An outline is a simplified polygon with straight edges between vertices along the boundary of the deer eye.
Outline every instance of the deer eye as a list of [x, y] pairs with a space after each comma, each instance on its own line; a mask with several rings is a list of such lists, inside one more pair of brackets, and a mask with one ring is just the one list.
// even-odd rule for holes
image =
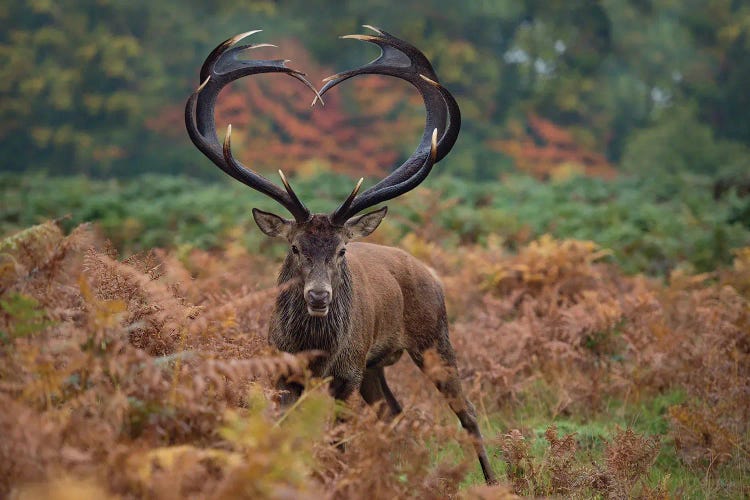
[[345, 247], [344, 249], [343, 247], [338, 253], [339, 257], [343, 257], [345, 255], [346, 251]]
[[299, 253], [299, 252], [298, 248], [294, 245], [292, 245], [291, 249], [293, 254], [298, 255]]

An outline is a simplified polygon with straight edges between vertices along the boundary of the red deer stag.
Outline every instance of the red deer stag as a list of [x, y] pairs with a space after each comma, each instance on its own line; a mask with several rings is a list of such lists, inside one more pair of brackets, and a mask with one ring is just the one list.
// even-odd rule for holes
[[[396, 362], [405, 350], [420, 369], [427, 372], [473, 439], [486, 482], [493, 483], [495, 479], [484, 448], [473, 405], [464, 397], [456, 367], [456, 356], [450, 343], [443, 288], [431, 269], [400, 249], [352, 241], [372, 234], [386, 214], [387, 206], [360, 216], [359, 212], [408, 192], [420, 184], [453, 147], [460, 129], [460, 110], [452, 95], [441, 85], [428, 59], [415, 47], [383, 31], [368, 26], [376, 35], [351, 35], [344, 37], [367, 41], [380, 46], [381, 55], [367, 65], [326, 78], [319, 95], [303, 74], [286, 66], [283, 60], [247, 60], [238, 56], [259, 45], [232, 46], [255, 31], [238, 35], [222, 43], [208, 56], [200, 71], [201, 84], [186, 104], [186, 125], [191, 140], [204, 155], [230, 176], [276, 200], [294, 216], [294, 221], [253, 208], [253, 216], [260, 229], [268, 236], [285, 238], [290, 245], [277, 282], [284, 286], [278, 296], [270, 325], [269, 342], [281, 350], [292, 353], [313, 349], [325, 351], [328, 356], [310, 367], [315, 376], [332, 378], [330, 389], [335, 399], [346, 400], [357, 388], [368, 405], [385, 402], [392, 416], [402, 411], [386, 382], [383, 368]], [[359, 194], [362, 178], [345, 201], [331, 214], [311, 214], [279, 170], [284, 190], [239, 162], [230, 153], [231, 124], [222, 146], [215, 129], [214, 108], [218, 93], [227, 84], [244, 76], [263, 73], [284, 73], [299, 80], [316, 92], [315, 101], [342, 81], [361, 74], [389, 75], [410, 82], [422, 95], [426, 109], [426, 123], [421, 142], [412, 156], [378, 183]], [[425, 352], [434, 348], [442, 364], [439, 377], [425, 367]], [[295, 400], [303, 390], [299, 385], [283, 382], [285, 404]]]

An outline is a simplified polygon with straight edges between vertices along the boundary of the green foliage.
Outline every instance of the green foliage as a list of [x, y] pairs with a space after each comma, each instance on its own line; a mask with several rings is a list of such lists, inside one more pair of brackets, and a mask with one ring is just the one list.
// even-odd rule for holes
[[[624, 179], [612, 182], [580, 177], [546, 184], [522, 177], [509, 178], [498, 184], [480, 184], [466, 183], [446, 177], [434, 182], [445, 197], [456, 197], [460, 200], [456, 207], [428, 217], [437, 217], [437, 223], [465, 239], [481, 241], [491, 234], [499, 235], [513, 248], [547, 232], [558, 237], [591, 240], [613, 251], [616, 260], [629, 272], [643, 271], [660, 275], [679, 263], [687, 262], [702, 270], [711, 269], [716, 262], [728, 262], [731, 258], [731, 248], [747, 245], [750, 237], [748, 221], [742, 224], [732, 220], [735, 200], [713, 201], [707, 183], [686, 182], [676, 187], [674, 195], [666, 199], [649, 182], [636, 179]], [[414, 208], [413, 217], [425, 219], [418, 197], [406, 198], [407, 207]]]
[[[486, 243], [489, 238], [499, 238], [514, 249], [547, 232], [555, 237], [591, 240], [612, 251], [614, 259], [628, 272], [644, 272], [661, 275], [682, 264], [703, 271], [731, 261], [732, 249], [750, 244], [750, 222], [747, 218], [748, 199], [730, 195], [716, 201], [712, 198], [710, 180], [704, 177], [677, 178], [671, 185], [631, 178], [609, 181], [579, 177], [544, 184], [526, 177], [509, 177], [501, 182], [475, 183], [444, 175], [427, 182], [429, 186], [393, 202], [398, 208], [388, 220], [397, 237], [415, 228], [434, 229], [432, 237], [446, 247], [461, 243]], [[95, 220], [114, 245], [129, 254], [155, 246], [217, 248], [229, 239], [237, 240], [253, 252], [269, 250], [270, 241], [256, 229], [250, 213], [254, 206], [282, 213], [271, 200], [235, 182], [213, 184], [185, 177], [147, 176], [125, 181], [100, 182], [84, 178], [49, 178], [42, 176], [2, 176], [0, 232], [7, 233], [51, 217], [70, 213], [70, 219], [62, 222], [70, 226]], [[314, 211], [329, 211], [345, 196], [351, 181], [341, 176], [325, 174], [293, 180], [296, 189]]]
[[46, 311], [35, 298], [14, 292], [6, 295], [0, 298], [0, 315], [2, 315], [2, 324], [8, 327], [0, 329], [0, 342], [5, 343], [15, 338], [28, 336], [41, 331], [53, 324], [53, 322], [47, 319]]
[[78, 173], [127, 176], [156, 169], [185, 171], [186, 156], [180, 154], [190, 142], [186, 138], [165, 152], [163, 146], [164, 137], [151, 137], [144, 124], [166, 101], [182, 102], [192, 88], [200, 57], [216, 44], [215, 33], [238, 32], [248, 29], [246, 15], [256, 12], [257, 8], [238, 6], [225, 1], [211, 6], [192, 1], [188, 9], [183, 3], [110, 0], [88, 0], [64, 7], [48, 0], [21, 1], [13, 0], [0, 8], [0, 23], [9, 27], [0, 32], [0, 56], [5, 62], [0, 68], [0, 147], [4, 156], [3, 168], [15, 171], [45, 168], [58, 173]]
[[675, 180], [680, 173], [700, 174], [712, 177], [727, 177], [750, 171], [750, 155], [746, 149], [738, 144], [716, 139], [712, 128], [697, 119], [694, 112], [688, 108], [679, 108], [662, 113], [654, 125], [636, 132], [628, 145], [623, 158], [622, 167], [625, 171], [654, 180], [660, 185]]

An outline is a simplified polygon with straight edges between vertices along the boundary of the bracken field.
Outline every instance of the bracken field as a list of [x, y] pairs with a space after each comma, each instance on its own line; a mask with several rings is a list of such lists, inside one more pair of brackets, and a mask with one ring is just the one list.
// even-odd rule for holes
[[[375, 241], [401, 246], [434, 268], [443, 279], [463, 386], [478, 409], [492, 464], [501, 479], [499, 486], [485, 487], [469, 440], [431, 382], [405, 359], [388, 370], [394, 391], [406, 410], [392, 421], [380, 421], [356, 394], [346, 405], [334, 405], [323, 380], [308, 380], [304, 369], [314, 353], [295, 356], [272, 351], [264, 338], [273, 305], [276, 259], [264, 257], [231, 238], [210, 252], [197, 247], [146, 250], [122, 258], [96, 227], [84, 224], [65, 231], [53, 220], [10, 235], [1, 241], [0, 305], [0, 497], [39, 498], [512, 498], [516, 495], [579, 498], [740, 498], [750, 493], [750, 247], [734, 250], [733, 262], [704, 274], [677, 269], [662, 277], [624, 274], [605, 249], [590, 241], [539, 236], [510, 253], [490, 235], [485, 243], [442, 248], [431, 241], [445, 229], [427, 223], [403, 235], [387, 224]], [[298, 403], [282, 414], [276, 405], [273, 381], [282, 374], [306, 380], [307, 391]]]
[[[381, 0], [370, 2], [315, 0], [186, 1], [80, 0], [4, 0], [0, 5], [0, 362], [0, 499], [389, 499], [399, 498], [750, 499], [750, 2], [735, 0], [582, 0], [563, 2], [528, 0]], [[325, 78], [377, 58], [377, 47], [342, 35], [376, 33], [362, 24], [375, 25], [419, 48], [431, 63], [410, 68], [441, 83], [461, 107], [460, 137], [417, 188], [388, 202], [389, 214], [367, 241], [403, 248], [431, 267], [442, 281], [462, 386], [475, 407], [497, 485], [486, 485], [470, 438], [432, 382], [447, 373], [428, 350], [422, 372], [405, 356], [385, 372], [404, 413], [385, 420], [356, 393], [344, 403], [329, 396], [329, 381], [310, 376], [321, 352], [281, 353], [270, 347], [266, 338], [277, 292], [277, 274], [289, 245], [266, 238], [253, 221], [252, 208], [284, 213], [271, 199], [227, 177], [194, 147], [184, 126], [188, 99], [188, 130], [207, 131], [189, 117], [197, 87], [205, 106], [233, 67], [300, 70], [324, 94], [325, 106], [303, 84], [285, 74], [249, 75], [222, 89], [213, 114], [220, 142], [231, 124], [231, 153], [249, 167], [278, 184], [280, 167], [312, 213], [328, 213], [343, 201], [361, 176], [365, 192], [410, 156], [427, 122], [420, 93], [403, 79], [405, 59], [391, 52], [389, 72], [354, 78], [328, 92]], [[253, 49], [216, 62], [210, 79], [202, 64], [221, 40], [252, 30]], [[281, 376], [307, 387], [298, 402], [282, 409], [277, 383]], [[449, 101], [451, 130], [458, 117]]]

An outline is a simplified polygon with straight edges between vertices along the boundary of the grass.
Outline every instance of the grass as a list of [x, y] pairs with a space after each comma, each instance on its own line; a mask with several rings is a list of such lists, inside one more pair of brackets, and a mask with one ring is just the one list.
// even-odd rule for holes
[[[735, 488], [743, 483], [743, 478], [738, 476], [738, 469], [721, 468], [715, 477], [701, 469], [687, 467], [678, 457], [674, 440], [669, 436], [668, 407], [684, 403], [687, 395], [680, 389], [645, 396], [636, 401], [611, 399], [599, 410], [584, 416], [580, 413], [565, 415], [556, 414], [554, 407], [555, 403], [550, 397], [553, 393], [547, 384], [538, 381], [525, 391], [523, 401], [509, 403], [505, 411], [481, 416], [480, 420], [487, 450], [496, 473], [500, 478], [505, 477], [507, 468], [497, 437], [514, 429], [520, 429], [530, 440], [531, 461], [540, 465], [550, 448], [545, 436], [546, 431], [552, 424], [557, 427], [558, 435], [574, 434], [578, 449], [575, 455], [576, 462], [582, 465], [603, 462], [605, 446], [618, 429], [630, 428], [640, 434], [661, 437], [661, 448], [647, 479], [647, 484], [653, 488], [664, 482], [671, 498], [731, 498], [731, 491], [727, 487]], [[434, 465], [443, 462], [458, 463], [466, 459], [470, 468], [461, 484], [461, 489], [483, 484], [484, 478], [472, 450], [450, 441], [438, 448], [433, 442], [431, 452]]]

